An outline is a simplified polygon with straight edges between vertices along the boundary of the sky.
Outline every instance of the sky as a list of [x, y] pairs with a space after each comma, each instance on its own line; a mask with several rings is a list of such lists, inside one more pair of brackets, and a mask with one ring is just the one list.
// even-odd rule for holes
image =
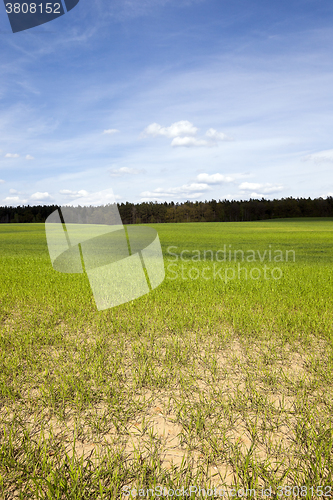
[[203, 200], [302, 197], [327, 197], [333, 194], [333, 2], [329, 0], [81, 0], [76, 7], [61, 17], [41, 26], [12, 34], [4, 3], [0, 2], [0, 206], [49, 204], [68, 205], [99, 205], [113, 202], [172, 201], [177, 202]]

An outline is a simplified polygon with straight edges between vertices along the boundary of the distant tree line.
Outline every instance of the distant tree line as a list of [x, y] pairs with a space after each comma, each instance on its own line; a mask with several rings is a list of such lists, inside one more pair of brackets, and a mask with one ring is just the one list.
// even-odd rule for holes
[[[124, 224], [183, 222], [228, 222], [264, 220], [278, 218], [311, 217], [333, 217], [333, 197], [329, 196], [325, 199], [321, 198], [294, 198], [290, 197], [281, 199], [267, 200], [263, 198], [237, 201], [221, 200], [214, 200], [201, 202], [197, 201], [188, 201], [180, 203], [168, 202], [161, 203], [155, 202], [145, 202], [134, 204], [129, 202], [118, 204], [120, 215]], [[54, 205], [37, 206], [0, 207], [0, 223], [32, 223], [45, 222], [46, 218], [60, 206]], [[94, 221], [107, 224], [105, 206], [101, 207], [91, 207]], [[86, 207], [81, 207], [80, 211], [84, 212]]]

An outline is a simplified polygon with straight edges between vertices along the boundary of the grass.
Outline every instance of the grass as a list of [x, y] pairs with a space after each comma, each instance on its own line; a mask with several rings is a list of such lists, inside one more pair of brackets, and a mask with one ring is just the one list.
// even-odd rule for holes
[[[0, 298], [0, 494], [2, 499], [106, 499], [131, 498], [124, 494], [131, 489], [186, 488], [190, 499], [203, 497], [195, 488], [224, 488], [226, 497], [232, 497], [231, 488], [255, 489], [259, 497], [263, 489], [271, 488], [271, 498], [281, 498], [282, 488], [298, 486], [301, 497], [331, 496], [333, 485], [332, 371], [333, 367], [333, 282], [332, 219], [291, 219], [258, 222], [170, 224], [152, 225], [159, 233], [165, 259], [166, 279], [157, 289], [135, 301], [98, 313], [86, 275], [61, 274], [53, 270], [49, 260], [43, 224], [13, 224], [0, 226]], [[217, 262], [216, 251], [230, 249], [256, 252], [256, 261], [236, 260]], [[295, 251], [295, 260], [269, 261], [268, 250]], [[283, 272], [279, 279], [272, 278], [270, 272], [276, 266]], [[260, 268], [260, 279], [249, 279], [252, 268]], [[262, 268], [265, 264], [270, 278], [264, 280]], [[235, 279], [225, 279], [225, 268], [231, 277], [235, 270]], [[243, 269], [238, 280], [238, 264]]]

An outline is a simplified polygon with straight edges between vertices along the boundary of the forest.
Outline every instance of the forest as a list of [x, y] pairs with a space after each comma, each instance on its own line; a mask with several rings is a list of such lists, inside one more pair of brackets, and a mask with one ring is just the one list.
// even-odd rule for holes
[[[168, 223], [193, 222], [224, 222], [253, 221], [282, 218], [315, 217], [333, 217], [333, 196], [325, 198], [296, 198], [290, 197], [271, 200], [264, 199], [236, 200], [224, 200], [173, 202], [152, 202], [132, 203], [128, 202], [117, 204], [123, 224]], [[60, 207], [56, 205], [28, 206], [13, 207], [5, 206], [0, 207], [0, 223], [43, 223], [52, 212]], [[86, 207], [77, 207], [81, 213], [85, 222], [107, 224], [107, 213], [104, 206], [89, 207], [90, 220], [85, 220], [84, 215]]]

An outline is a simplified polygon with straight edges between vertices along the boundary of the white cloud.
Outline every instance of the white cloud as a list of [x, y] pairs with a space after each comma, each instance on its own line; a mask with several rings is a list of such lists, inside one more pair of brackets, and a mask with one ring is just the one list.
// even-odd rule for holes
[[5, 182], [5, 181], [1, 179], [0, 180], [0, 184], [6, 183]]
[[209, 184], [216, 184], [227, 183], [231, 182], [235, 180], [239, 174], [234, 176], [228, 176], [218, 173], [210, 175], [206, 173], [202, 173], [197, 176], [197, 181], [202, 182]]
[[206, 133], [205, 135], [215, 141], [230, 141], [234, 140], [232, 138], [227, 136], [227, 135], [212, 128], [210, 128]]
[[60, 194], [62, 194], [68, 197], [73, 199], [82, 197], [87, 196], [88, 196], [89, 193], [87, 191], [83, 190], [76, 191], [68, 190], [60, 190]]
[[[251, 193], [251, 196], [261, 196], [265, 194], [268, 194], [278, 192], [282, 190], [284, 186], [275, 184], [268, 183], [262, 184], [264, 183], [254, 183], [244, 182], [239, 185], [239, 189], [243, 191], [256, 191]], [[257, 190], [261, 190], [261, 194], [258, 194]]]
[[26, 155], [26, 160], [34, 160], [35, 158], [34, 157], [30, 155]]
[[25, 199], [20, 199], [19, 196], [8, 196], [10, 197], [6, 197], [3, 201], [4, 204], [8, 203], [11, 205], [15, 205], [24, 204], [28, 201]]
[[242, 190], [251, 190], [260, 188], [262, 185], [258, 183], [254, 183], [244, 182], [240, 184], [239, 187]]
[[332, 162], [333, 162], [333, 149], [329, 149], [331, 150], [326, 150], [316, 153], [308, 155], [302, 158], [303, 161], [314, 161], [315, 163]]
[[249, 195], [247, 196], [250, 196], [250, 198], [257, 198], [255, 199], [265, 198], [269, 196], [269, 194], [265, 193], [252, 192], [247, 194]]
[[65, 203], [65, 205], [74, 206], [80, 205], [83, 206], [96, 206], [109, 204], [114, 203], [122, 197], [113, 194], [112, 189], [106, 189], [101, 191], [88, 193], [88, 192], [83, 190], [75, 192], [74, 191], [64, 190], [59, 193], [69, 195], [69, 193], [81, 193], [81, 197], [75, 197], [71, 202]]
[[108, 130], [104, 130], [103, 133], [104, 134], [112, 135], [119, 132], [119, 130], [115, 129], [106, 129]]
[[7, 197], [3, 200], [6, 201], [10, 201], [17, 202], [19, 201], [19, 197], [18, 196], [14, 196], [12, 197]]
[[9, 190], [10, 194], [22, 194], [20, 192], [14, 189], [11, 189]]
[[171, 145], [173, 147], [209, 147], [216, 146], [216, 142], [211, 142], [193, 137], [189, 137], [185, 136], [186, 137], [176, 137], [172, 140]]
[[7, 153], [5, 156], [5, 158], [17, 158], [21, 155], [18, 154], [15, 154]]
[[43, 192], [37, 192], [30, 196], [32, 197], [29, 197], [33, 200], [43, 201], [47, 200], [52, 199], [51, 195], [47, 192], [41, 193]]
[[160, 135], [161, 136], [165, 136], [169, 138], [175, 138], [181, 136], [192, 136], [197, 134], [198, 128], [194, 127], [192, 123], [185, 120], [173, 123], [170, 127], [163, 127], [156, 123], [150, 125], [143, 131], [143, 136], [151, 136], [155, 137]]
[[144, 169], [138, 169], [126, 167], [122, 167], [118, 169], [113, 169], [109, 171], [111, 176], [117, 177], [123, 175], [137, 175], [142, 174], [146, 172]]
[[185, 197], [190, 198], [196, 198], [200, 196], [211, 188], [205, 183], [192, 183], [190, 184], [185, 184], [179, 187], [171, 188], [158, 188], [152, 191], [146, 191], [141, 193], [142, 199], [141, 201], [152, 200], [158, 200], [172, 197], [174, 198], [181, 199]]
[[152, 123], [145, 129], [141, 135], [143, 137], [151, 136], [155, 137], [160, 136], [164, 136], [173, 139], [171, 143], [171, 147], [213, 147], [218, 145], [218, 142], [222, 141], [233, 140], [223, 133], [212, 128], [208, 129], [205, 135], [208, 139], [200, 138], [195, 137], [199, 129], [190, 122], [185, 120], [173, 123], [170, 127], [163, 127], [157, 123]]

